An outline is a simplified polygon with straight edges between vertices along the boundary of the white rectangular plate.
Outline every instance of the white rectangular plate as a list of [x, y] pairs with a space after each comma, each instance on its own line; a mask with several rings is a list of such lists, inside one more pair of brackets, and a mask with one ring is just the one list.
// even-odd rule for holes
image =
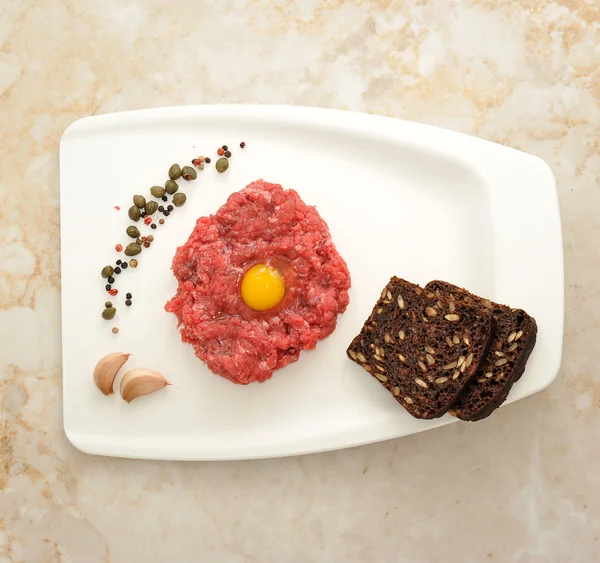
[[[373, 378], [346, 358], [345, 348], [360, 329], [387, 280], [394, 274], [422, 285], [433, 279], [444, 279], [499, 302], [526, 309], [539, 323], [538, 341], [523, 378], [513, 387], [508, 403], [544, 389], [557, 375], [561, 358], [564, 307], [561, 228], [555, 183], [551, 170], [541, 159], [509, 148], [438, 128], [371, 115], [307, 108], [270, 106], [200, 106], [148, 110], [85, 118], [69, 126], [62, 139], [60, 151], [64, 415], [64, 427], [69, 440], [82, 451], [95, 454], [158, 459], [217, 460], [295, 455], [359, 445], [411, 434], [456, 421], [450, 415], [434, 421], [413, 420]], [[215, 212], [231, 193], [260, 178], [297, 190], [305, 202], [316, 206], [330, 228], [334, 242], [348, 264], [352, 277], [351, 301], [335, 332], [313, 351], [302, 353], [298, 362], [279, 371], [268, 382], [239, 387], [211, 373], [180, 338], [175, 317], [162, 309], [177, 287], [169, 265], [176, 249], [186, 241], [198, 217]], [[148, 194], [150, 186], [164, 183], [172, 162], [187, 163], [200, 153], [214, 157], [216, 148], [225, 143], [232, 147], [231, 167], [225, 174], [218, 174], [211, 163], [193, 183], [179, 182], [189, 201], [154, 232], [156, 243], [141, 255], [138, 270], [128, 270], [119, 277], [118, 315], [113, 322], [102, 321], [100, 314], [107, 296], [99, 270], [117, 259], [115, 243], [126, 243], [127, 211], [134, 193]], [[104, 397], [93, 384], [92, 373], [97, 360], [115, 350], [133, 353], [126, 367], [148, 367], [163, 373], [174, 385], [128, 404], [116, 396]], [[125, 292], [135, 295], [132, 308], [123, 306]]]

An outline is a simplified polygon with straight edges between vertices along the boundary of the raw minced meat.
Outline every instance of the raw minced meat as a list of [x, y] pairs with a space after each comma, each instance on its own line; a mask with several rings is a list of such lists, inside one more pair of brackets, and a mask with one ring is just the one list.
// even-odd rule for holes
[[[197, 356], [205, 362], [210, 370], [236, 383], [245, 384], [269, 379], [274, 371], [297, 360], [301, 350], [314, 349], [318, 341], [328, 336], [335, 328], [338, 314], [344, 313], [349, 301], [350, 275], [346, 264], [334, 246], [327, 225], [314, 207], [306, 205], [294, 190], [285, 190], [279, 185], [257, 180], [242, 190], [231, 195], [215, 215], [199, 218], [187, 243], [178, 249], [173, 260], [173, 271], [178, 281], [178, 292], [166, 305], [166, 310], [175, 313], [179, 322], [182, 340], [192, 345]], [[252, 311], [242, 300], [240, 290], [241, 279], [247, 270], [255, 264], [270, 264], [278, 269], [285, 281], [286, 291], [282, 302], [273, 309], [262, 312]]]

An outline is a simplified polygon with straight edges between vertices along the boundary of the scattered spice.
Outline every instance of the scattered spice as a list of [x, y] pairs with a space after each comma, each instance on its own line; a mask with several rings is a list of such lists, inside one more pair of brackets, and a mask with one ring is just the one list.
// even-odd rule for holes
[[229, 162], [227, 158], [221, 158], [219, 159], [218, 159], [215, 166], [217, 171], [217, 172], [221, 173], [225, 172], [228, 168], [229, 166]]
[[118, 294], [118, 290], [115, 288], [113, 288], [108, 291], [108, 292], [110, 295], [115, 296]]
[[152, 223], [152, 218], [148, 216], [148, 217], [145, 218], [144, 221], [145, 224], [148, 225]]
[[131, 261], [130, 259], [129, 266], [132, 268], [136, 268], [138, 265], [138, 261], [136, 259], [132, 259]]
[[105, 308], [109, 308], [113, 306], [112, 303], [113, 302], [107, 301], [105, 303]]
[[110, 290], [112, 286], [110, 284], [106, 284], [105, 286], [105, 290], [108, 291]]
[[118, 275], [119, 274], [121, 273], [121, 269], [122, 268], [119, 267], [115, 268], [114, 273]]
[[109, 278], [114, 272], [113, 266], [107, 265], [102, 270], [101, 274], [104, 279]]
[[168, 205], [167, 208], [168, 211], [172, 211], [173, 209], [173, 205]]
[[112, 333], [115, 334], [117, 334], [119, 332], [119, 328], [117, 327], [113, 327], [112, 329]]
[[240, 144], [240, 148], [244, 149], [246, 145], [246, 143], [242, 141]]
[[126, 270], [128, 266], [127, 262], [122, 263], [122, 266], [121, 266], [124, 271], [125, 268]]
[[141, 214], [141, 218], [145, 218], [147, 215], [148, 214], [144, 211], [142, 211]]
[[146, 243], [145, 241], [143, 245], [145, 248], [149, 248], [150, 247], [150, 243], [146, 241]]
[[149, 242], [153, 242], [154, 241], [154, 237], [153, 235], [149, 235], [148, 234], [147, 239]]
[[204, 161], [204, 157], [201, 156], [201, 157], [196, 158], [191, 161], [193, 165], [198, 167], [202, 166], [202, 165]]
[[217, 154], [220, 156], [223, 156], [225, 152], [226, 151], [222, 148], [220, 148], [217, 150]]
[[132, 294], [128, 292], [126, 295], [126, 299], [130, 299], [132, 298]]
[[129, 299], [128, 298], [125, 302], [126, 307], [127, 306], [131, 306], [132, 305], [132, 301]]
[[223, 151], [227, 151], [228, 150], [228, 146], [227, 145], [223, 145], [222, 147]]
[[159, 222], [161, 225], [165, 223], [163, 222], [165, 222], [163, 218], [159, 219]]
[[165, 202], [168, 201], [168, 200], [167, 196], [164, 196], [160, 199]]
[[197, 174], [195, 169], [189, 166], [184, 166], [182, 170], [182, 177], [187, 181], [194, 180], [197, 178]]
[[117, 265], [121, 265], [122, 262], [119, 258], [116, 262]]
[[115, 283], [115, 278], [111, 276], [107, 280], [108, 283], [111, 284]]
[[211, 160], [209, 157], [206, 157], [205, 162], [206, 164], [210, 164]]
[[154, 223], [153, 223], [149, 226], [153, 229], [156, 229], [157, 227], [158, 226]]
[[102, 318], [106, 320], [110, 320], [114, 318], [116, 313], [116, 308], [112, 307], [108, 308], [105, 308], [102, 313]]
[[129, 208], [128, 213], [129, 218], [135, 222], [139, 221], [141, 214], [140, 210], [137, 206], [133, 205], [133, 206]]
[[177, 164], [173, 164], [170, 168], [168, 173], [169, 177], [171, 180], [175, 180], [181, 177], [182, 176], [182, 172], [181, 167]]
[[224, 155], [225, 157], [230, 158], [231, 156], [231, 152], [228, 150], [226, 150]]
[[114, 206], [115, 210], [119, 211], [120, 210], [120, 206]]
[[170, 211], [166, 210], [163, 213], [164, 216], [167, 217], [170, 215]]
[[123, 246], [121, 244], [117, 244], [115, 247], [115, 249], [117, 252], [121, 252], [123, 250]]
[[162, 205], [158, 207], [158, 211], [161, 212], [165, 211], [164, 210], [164, 205], [163, 207]]

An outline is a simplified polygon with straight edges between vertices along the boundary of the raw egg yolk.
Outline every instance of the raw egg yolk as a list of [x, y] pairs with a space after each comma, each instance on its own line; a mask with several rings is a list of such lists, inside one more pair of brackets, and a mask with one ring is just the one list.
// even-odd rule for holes
[[282, 301], [285, 291], [285, 286], [283, 278], [275, 268], [264, 264], [258, 264], [249, 269], [242, 279], [241, 288], [241, 295], [243, 300], [247, 306], [254, 310], [263, 311], [273, 308]]

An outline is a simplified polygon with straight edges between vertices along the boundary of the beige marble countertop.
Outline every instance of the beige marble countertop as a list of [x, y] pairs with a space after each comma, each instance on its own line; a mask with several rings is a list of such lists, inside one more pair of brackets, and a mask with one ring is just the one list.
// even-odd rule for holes
[[[600, 338], [600, 188], [600, 5], [597, 0], [261, 0], [181, 1], [176, 9], [159, 0], [30, 0], [19, 2], [0, 0], [0, 421], [0, 562], [299, 562], [584, 562], [600, 560], [600, 374], [596, 351]], [[87, 115], [153, 106], [232, 102], [280, 103], [354, 109], [431, 123], [487, 138], [539, 155], [551, 165], [558, 180], [565, 244], [567, 305], [563, 367], [558, 379], [547, 391], [509, 406], [482, 423], [454, 425], [412, 437], [345, 451], [290, 459], [227, 463], [177, 463], [132, 461], [85, 456], [69, 445], [62, 430], [61, 395], [58, 146], [61, 133], [72, 121]]]

